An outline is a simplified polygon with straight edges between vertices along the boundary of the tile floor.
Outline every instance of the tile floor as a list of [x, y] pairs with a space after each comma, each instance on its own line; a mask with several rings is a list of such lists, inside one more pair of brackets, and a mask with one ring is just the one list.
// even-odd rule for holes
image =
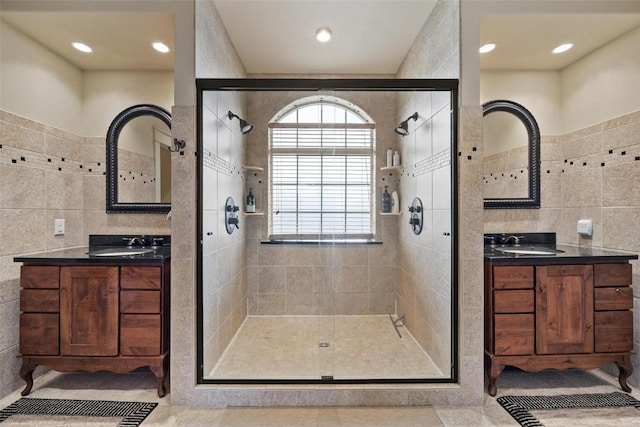
[[[256, 316], [247, 318], [208, 377], [215, 379], [319, 379], [323, 376], [332, 376], [336, 379], [382, 379], [445, 378], [443, 374], [404, 326], [399, 328], [402, 337], [399, 337], [388, 315], [381, 315], [351, 316]], [[327, 343], [327, 347], [320, 347], [320, 343]]]
[[[231, 408], [212, 408], [171, 406], [169, 395], [159, 400], [155, 393], [155, 378], [143, 369], [130, 374], [120, 375], [99, 372], [95, 374], [48, 372], [35, 380], [31, 397], [156, 401], [160, 404], [143, 423], [142, 427], [179, 426], [200, 427], [245, 426], [266, 427], [273, 426], [284, 427], [313, 426], [317, 427], [346, 426], [379, 427], [438, 426], [512, 426], [518, 425], [499, 405], [494, 398], [486, 395], [484, 406], [361, 407]], [[619, 391], [616, 379], [599, 370], [589, 371], [570, 370], [561, 372], [551, 371], [536, 373], [527, 373], [507, 368], [498, 381], [498, 395], [593, 393]], [[605, 419], [587, 418], [576, 419], [565, 413], [559, 412], [554, 421], [553, 426], [640, 426], [640, 416], [620, 414]], [[0, 400], [0, 407], [4, 407], [21, 397], [18, 390]], [[634, 390], [631, 394], [640, 400], [640, 393]], [[85, 427], [93, 427], [90, 422]]]

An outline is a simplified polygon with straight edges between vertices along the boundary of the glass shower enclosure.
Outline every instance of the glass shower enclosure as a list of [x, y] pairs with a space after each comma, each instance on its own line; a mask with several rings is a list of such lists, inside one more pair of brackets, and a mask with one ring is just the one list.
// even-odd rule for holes
[[[457, 381], [457, 309], [456, 156], [458, 101], [457, 80], [417, 79], [199, 79], [197, 106], [197, 220], [198, 382], [203, 384], [364, 383], [420, 383]], [[381, 205], [385, 190], [398, 201], [389, 209]], [[398, 155], [400, 162], [387, 162], [387, 150]]]

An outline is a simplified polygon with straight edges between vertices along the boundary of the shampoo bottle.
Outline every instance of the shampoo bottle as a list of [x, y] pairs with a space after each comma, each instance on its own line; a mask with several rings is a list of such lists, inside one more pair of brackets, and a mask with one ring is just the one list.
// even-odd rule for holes
[[393, 159], [392, 161], [393, 156], [393, 152], [391, 148], [388, 148], [386, 154], [386, 165], [387, 167], [391, 167], [393, 163]]
[[249, 213], [255, 213], [255, 196], [252, 192], [252, 188], [250, 188], [248, 194], [246, 198], [246, 212]]
[[400, 166], [400, 156], [398, 152], [399, 151], [395, 151], [395, 152], [393, 155], [393, 160], [392, 158], [393, 166]]
[[388, 188], [386, 185], [383, 193], [382, 196], [381, 213], [390, 213], [391, 211], [391, 196], [389, 193], [387, 189]]
[[397, 191], [393, 191], [392, 194], [392, 213], [399, 213], [400, 211], [399, 197]]

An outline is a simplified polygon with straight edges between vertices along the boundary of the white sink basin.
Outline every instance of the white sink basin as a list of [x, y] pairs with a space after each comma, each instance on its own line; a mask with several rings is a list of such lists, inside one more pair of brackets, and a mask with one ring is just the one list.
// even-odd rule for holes
[[562, 252], [564, 251], [548, 248], [550, 249], [544, 248], [528, 248], [508, 247], [503, 248], [495, 248], [500, 252], [519, 255], [555, 255]]
[[113, 248], [106, 248], [88, 252], [89, 256], [110, 257], [127, 256], [140, 255], [153, 252], [153, 249], [146, 248], [126, 247], [115, 247]]

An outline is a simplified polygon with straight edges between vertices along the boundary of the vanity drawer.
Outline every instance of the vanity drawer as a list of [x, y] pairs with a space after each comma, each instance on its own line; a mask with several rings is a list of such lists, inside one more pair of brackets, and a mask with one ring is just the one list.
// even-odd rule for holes
[[160, 291], [145, 291], [128, 290], [120, 292], [120, 313], [160, 313]]
[[23, 288], [58, 289], [60, 281], [59, 278], [59, 266], [27, 266], [23, 265], [21, 268], [20, 285]]
[[20, 310], [23, 312], [50, 313], [58, 313], [60, 309], [60, 299], [59, 290], [22, 289], [20, 293]]
[[20, 315], [20, 327], [19, 350], [21, 355], [59, 355], [59, 339], [60, 335], [59, 318], [59, 314], [35, 314], [29, 313]]
[[594, 286], [598, 287], [630, 286], [632, 283], [632, 268], [631, 264], [594, 264]]
[[534, 300], [535, 298], [533, 290], [498, 290], [494, 292], [494, 313], [528, 313], [534, 311]]
[[497, 266], [493, 268], [493, 283], [494, 289], [531, 289], [534, 285], [534, 266]]
[[161, 267], [145, 266], [122, 266], [120, 274], [120, 285], [122, 289], [160, 289], [162, 281]]
[[595, 310], [599, 311], [610, 310], [628, 310], [633, 308], [633, 290], [629, 287], [603, 287], [594, 289], [594, 302]]
[[161, 343], [161, 316], [148, 314], [125, 314], [120, 316], [120, 351], [121, 355], [132, 356], [144, 356], [159, 355]]
[[617, 311], [595, 312], [595, 352], [625, 352], [633, 350], [633, 312], [628, 311]]
[[534, 353], [534, 325], [535, 323], [533, 314], [498, 314], [494, 316], [494, 332], [495, 336], [494, 343], [495, 348], [494, 351], [495, 355], [526, 355]]

